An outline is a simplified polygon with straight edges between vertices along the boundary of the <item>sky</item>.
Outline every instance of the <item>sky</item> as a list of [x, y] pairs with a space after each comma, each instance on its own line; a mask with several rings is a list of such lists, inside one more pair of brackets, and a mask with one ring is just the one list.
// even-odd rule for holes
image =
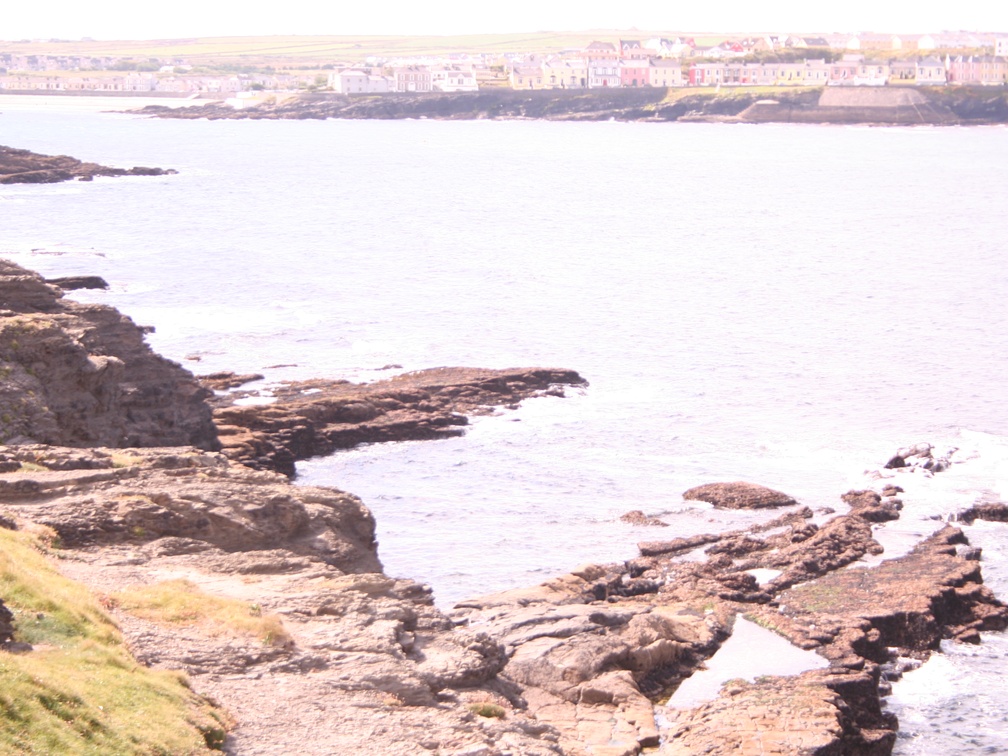
[[335, 0], [288, 0], [279, 3], [260, 0], [173, 0], [161, 3], [138, 3], [134, 0], [50, 0], [37, 6], [30, 2], [8, 3], [0, 15], [0, 39], [140, 39], [291, 34], [352, 35], [413, 34], [464, 34], [603, 29], [677, 30], [686, 31], [848, 32], [863, 31], [915, 33], [960, 30], [1008, 33], [1008, 3], [1003, 0], [897, 3], [880, 0], [848, 0], [842, 3], [778, 0], [772, 3], [749, 0], [721, 0], [695, 3], [655, 0], [639, 2], [612, 0], [481, 0], [386, 0], [382, 2]]

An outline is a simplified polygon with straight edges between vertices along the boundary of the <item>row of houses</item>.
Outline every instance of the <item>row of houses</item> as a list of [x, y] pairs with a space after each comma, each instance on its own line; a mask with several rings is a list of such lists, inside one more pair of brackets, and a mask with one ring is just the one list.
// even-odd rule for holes
[[387, 73], [380, 70], [359, 68], [347, 69], [331, 73], [328, 78], [329, 87], [338, 93], [347, 94], [368, 94], [398, 92], [478, 92], [478, 84], [473, 68], [459, 65], [410, 65], [394, 67]]
[[880, 86], [892, 83], [937, 86], [949, 83], [975, 85], [1008, 85], [1008, 58], [995, 56], [948, 56], [943, 60], [937, 56], [889, 61], [867, 60], [862, 55], [846, 54], [838, 61], [829, 62], [823, 59], [788, 62], [699, 62], [687, 63], [665, 58], [618, 57], [610, 54], [615, 48], [600, 47], [603, 43], [592, 43], [581, 56], [551, 56], [541, 59], [532, 56], [512, 64], [509, 79], [513, 89], [601, 88], [607, 87], [754, 86]]
[[862, 56], [847, 54], [841, 60], [827, 63], [823, 60], [805, 61], [798, 63], [704, 63], [690, 65], [688, 83], [692, 86], [742, 85], [757, 86], [883, 86], [889, 84], [912, 84], [924, 86], [940, 86], [948, 84], [992, 86], [1008, 86], [1008, 58], [992, 56], [946, 56], [944, 60], [934, 56], [918, 59], [904, 59], [887, 61], [867, 60]]
[[291, 90], [306, 87], [306, 82], [298, 77], [281, 75], [266, 76], [262, 75], [208, 76], [201, 75], [187, 76], [129, 73], [119, 76], [32, 76], [19, 74], [0, 76], [0, 91], [14, 92], [20, 91], [83, 92], [131, 93], [216, 94], [228, 95], [256, 89]]

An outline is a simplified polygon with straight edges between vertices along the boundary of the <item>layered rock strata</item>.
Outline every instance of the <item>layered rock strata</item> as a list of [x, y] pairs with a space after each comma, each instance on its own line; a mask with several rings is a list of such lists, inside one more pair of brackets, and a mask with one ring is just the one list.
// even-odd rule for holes
[[[889, 753], [897, 724], [882, 706], [885, 682], [898, 674], [897, 656], [923, 657], [944, 637], [976, 642], [978, 631], [1005, 627], [1008, 611], [982, 584], [976, 550], [967, 549], [962, 531], [946, 526], [909, 555], [873, 568], [837, 570], [880, 548], [871, 538], [875, 495], [852, 491], [853, 511], [815, 526], [810, 509], [796, 506], [752, 529], [646, 545], [648, 555], [620, 564], [587, 566], [544, 584], [467, 601], [447, 615], [435, 608], [428, 588], [381, 573], [371, 515], [356, 497], [329, 489], [292, 486], [284, 476], [235, 464], [222, 455], [191, 448], [118, 450], [25, 445], [0, 447], [0, 497], [4, 522], [52, 529], [64, 571], [108, 598], [107, 603], [142, 663], [188, 671], [195, 691], [217, 698], [239, 721], [227, 750], [240, 754], [299, 753], [598, 754], [749, 752], [759, 742], [785, 753]], [[825, 656], [831, 666], [793, 678], [767, 678], [727, 687], [719, 700], [688, 710], [667, 712], [663, 727], [654, 706], [718, 650], [740, 613]], [[167, 627], [118, 609], [114, 595], [125, 587], [184, 579], [209, 595], [236, 598], [283, 619], [283, 642], [270, 644], [204, 626]], [[779, 576], [761, 585], [749, 570], [774, 569]]]
[[144, 341], [144, 330], [113, 308], [95, 304], [82, 304], [64, 299], [62, 290], [34, 273], [2, 259], [0, 264], [0, 442], [35, 442], [58, 445], [111, 447], [193, 445], [208, 449], [218, 448], [216, 433], [207, 399], [212, 393], [198, 384], [188, 370], [154, 353]]
[[[226, 454], [192, 446], [193, 435], [212, 446], [207, 395], [181, 367], [150, 354], [137, 327], [111, 309], [64, 302], [59, 291], [23, 269], [0, 266], [0, 366], [5, 372], [1, 397], [19, 435], [0, 450], [0, 525], [44, 530], [64, 572], [98, 591], [142, 663], [189, 672], [194, 690], [218, 699], [238, 720], [225, 748], [237, 754], [389, 754], [630, 756], [646, 749], [667, 753], [890, 753], [898, 724], [883, 706], [888, 683], [900, 674], [902, 657], [924, 658], [944, 639], [976, 643], [981, 632], [1008, 626], [1008, 610], [982, 583], [979, 556], [957, 527], [942, 526], [908, 555], [871, 567], [841, 569], [882, 551], [872, 529], [901, 515], [900, 487], [849, 492], [833, 503], [848, 510], [827, 520], [783, 493], [744, 483], [712, 484], [703, 495], [717, 504], [784, 507], [744, 530], [641, 543], [639, 557], [622, 563], [586, 566], [541, 585], [469, 600], [446, 614], [434, 606], [429, 588], [382, 574], [372, 516], [356, 497], [333, 489], [298, 487], [268, 468], [284, 469], [283, 461], [365, 440], [436, 437], [459, 431], [464, 415], [583, 382], [573, 371], [440, 369], [361, 386], [329, 382], [292, 383], [277, 390], [275, 406], [238, 408], [222, 397], [217, 412]], [[727, 685], [717, 700], [679, 712], [655, 707], [729, 638], [740, 613], [824, 657], [830, 666], [790, 678], [769, 677]], [[223, 624], [161, 622], [122, 608], [120, 590], [169, 582], [188, 585], [209, 597], [244, 601], [248, 612], [278, 617], [277, 632], [255, 639]], [[969, 509], [962, 519], [1005, 520], [1003, 504]], [[0, 630], [7, 640], [24, 618], [15, 614]], [[120, 448], [131, 440], [153, 448]], [[657, 521], [638, 511], [642, 525]]]
[[[470, 415], [487, 413], [495, 406], [513, 407], [526, 398], [549, 395], [563, 396], [563, 386], [583, 386], [587, 382], [574, 371], [548, 368], [494, 370], [466, 368], [439, 368], [414, 372], [367, 384], [355, 384], [344, 381], [316, 380], [286, 383], [270, 390], [276, 401], [270, 405], [236, 406], [233, 401], [243, 393], [217, 396], [214, 417], [225, 455], [252, 468], [275, 470], [293, 477], [296, 461], [371, 442], [435, 439], [461, 435]], [[222, 378], [213, 378], [218, 387]]]
[[[889, 681], [900, 675], [900, 657], [924, 658], [945, 638], [977, 643], [980, 631], [1004, 629], [1008, 623], [1008, 609], [982, 584], [977, 551], [968, 547], [962, 531], [945, 526], [905, 557], [858, 569], [839, 569], [882, 549], [871, 536], [879, 495], [861, 491], [844, 497], [855, 502], [850, 513], [815, 526], [810, 509], [800, 507], [750, 530], [641, 544], [642, 557], [623, 564], [587, 567], [533, 589], [514, 591], [461, 603], [451, 615], [503, 642], [509, 659], [497, 677], [515, 684], [537, 719], [557, 728], [564, 753], [634, 754], [658, 745], [660, 753], [836, 753], [889, 754], [893, 748], [898, 721], [883, 708]], [[690, 710], [664, 710], [668, 725], [662, 729], [648, 702], [664, 698], [719, 648], [740, 613], [824, 657], [830, 666], [794, 677], [768, 677], [728, 686], [718, 699]], [[777, 576], [761, 585], [753, 573], [767, 569]]]

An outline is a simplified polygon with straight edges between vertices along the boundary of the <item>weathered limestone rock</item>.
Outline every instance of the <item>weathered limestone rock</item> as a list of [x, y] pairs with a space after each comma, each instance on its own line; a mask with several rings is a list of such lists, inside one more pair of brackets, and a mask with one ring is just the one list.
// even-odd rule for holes
[[828, 685], [828, 676], [816, 670], [793, 678], [763, 678], [754, 683], [739, 680], [729, 683], [722, 696], [695, 709], [671, 711], [669, 738], [658, 753], [670, 756], [690, 756], [701, 753], [747, 756], [758, 756], [769, 753], [796, 756], [816, 753], [856, 753], [870, 756], [890, 754], [896, 735], [890, 729], [867, 741], [861, 730], [852, 730], [844, 715], [845, 701]]
[[379, 571], [372, 515], [356, 497], [329, 489], [290, 486], [281, 475], [253, 471], [231, 463], [221, 455], [195, 449], [95, 450], [84, 451], [42, 446], [0, 447], [0, 456], [21, 462], [19, 469], [0, 474], [0, 496], [9, 513], [54, 529], [66, 547], [89, 547], [126, 542], [141, 544], [171, 537], [174, 549], [188, 538], [230, 552], [246, 552], [281, 547], [292, 553], [310, 556], [348, 572]]
[[[916, 547], [911, 553], [901, 558], [884, 561], [874, 569], [840, 570], [782, 593], [779, 601], [788, 614], [796, 618], [813, 614], [859, 625], [862, 619], [871, 625], [865, 636], [878, 651], [870, 652], [868, 644], [850, 650], [878, 662], [887, 661], [886, 647], [897, 647], [909, 652], [924, 652], [935, 649], [944, 637], [978, 643], [980, 630], [1001, 630], [1008, 626], [1008, 609], [983, 585], [979, 562], [959, 556], [956, 546], [967, 543], [961, 530], [946, 526]], [[815, 625], [827, 625], [815, 619]]]
[[715, 483], [694, 487], [683, 493], [683, 498], [687, 500], [698, 500], [708, 502], [719, 508], [734, 509], [749, 509], [788, 506], [793, 505], [797, 502], [789, 495], [759, 485], [742, 482]]
[[153, 353], [144, 341], [143, 330], [109, 306], [81, 304], [62, 299], [61, 289], [45, 283], [40, 276], [0, 259], [0, 409], [0, 442], [37, 442], [57, 445], [110, 447], [192, 445], [212, 450], [218, 446], [210, 410], [205, 401], [209, 395], [184, 368]]
[[426, 440], [461, 435], [468, 421], [465, 414], [485, 414], [494, 406], [511, 406], [527, 398], [548, 395], [563, 396], [562, 385], [583, 385], [587, 382], [574, 371], [542, 368], [501, 370], [460, 368], [440, 368], [409, 373], [369, 384], [319, 380], [288, 383], [272, 390], [276, 403], [264, 406], [236, 406], [231, 403], [239, 394], [216, 398], [215, 419], [225, 455], [253, 468], [274, 470], [293, 477], [296, 461], [365, 443], [408, 440]]
[[[502, 721], [475, 715], [459, 694], [479, 700], [495, 699], [505, 658], [503, 644], [481, 631], [458, 627], [434, 607], [430, 590], [411, 581], [386, 577], [377, 558], [373, 517], [356, 497], [332, 489], [296, 487], [279, 474], [251, 470], [220, 455], [194, 449], [86, 450], [38, 446], [0, 447], [0, 457], [19, 466], [0, 475], [0, 500], [7, 519], [54, 530], [64, 571], [105, 596], [137, 659], [146, 665], [187, 671], [196, 691], [213, 696], [237, 716], [242, 726], [231, 736], [233, 752], [245, 754], [291, 752], [324, 754], [421, 753], [430, 742], [447, 754], [475, 746], [491, 753], [557, 754], [557, 735], [550, 725], [534, 721], [509, 703]], [[182, 579], [208, 594], [246, 601], [259, 612], [282, 617], [284, 641], [272, 644], [207, 625], [166, 626], [122, 611], [113, 597], [122, 588]], [[291, 734], [325, 730], [297, 748]], [[283, 716], [271, 724], [266, 711]]]

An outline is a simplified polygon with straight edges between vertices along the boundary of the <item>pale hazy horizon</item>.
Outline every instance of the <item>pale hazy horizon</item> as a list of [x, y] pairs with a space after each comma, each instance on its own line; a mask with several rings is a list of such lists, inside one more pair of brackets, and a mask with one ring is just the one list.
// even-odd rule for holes
[[396, 35], [462, 35], [601, 30], [709, 32], [830, 33], [868, 32], [913, 34], [945, 31], [1008, 32], [1008, 2], [996, 5], [965, 2], [952, 6], [921, 7], [912, 9], [864, 0], [852, 0], [841, 7], [823, 7], [819, 4], [784, 2], [767, 9], [760, 3], [725, 0], [715, 6], [675, 8], [658, 1], [616, 4], [594, 0], [547, 3], [515, 0], [505, 5], [448, 0], [433, 0], [424, 4], [395, 1], [374, 5], [351, 3], [319, 7], [316, 3], [294, 0], [278, 5], [257, 0], [210, 3], [194, 0], [181, 0], [139, 9], [135, 3], [119, 0], [82, 3], [77, 0], [54, 0], [44, 5], [45, 12], [19, 5], [6, 9], [0, 21], [0, 40], [53, 39], [139, 40], [229, 36], [312, 35], [367, 36]]

